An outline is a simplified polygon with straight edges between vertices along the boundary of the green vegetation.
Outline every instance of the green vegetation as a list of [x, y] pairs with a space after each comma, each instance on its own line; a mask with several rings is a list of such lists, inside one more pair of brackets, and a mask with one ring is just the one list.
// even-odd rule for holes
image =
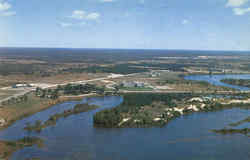
[[59, 86], [55, 89], [45, 89], [37, 88], [36, 91], [36, 96], [43, 98], [57, 99], [60, 95], [78, 95], [92, 93], [94, 92], [99, 94], [103, 94], [105, 89], [103, 88], [105, 87], [97, 87], [96, 85], [88, 84], [68, 84], [64, 86]]
[[248, 117], [243, 120], [233, 123], [229, 124], [231, 126], [235, 127], [240, 125], [244, 123], [250, 123], [250, 117]]
[[[186, 99], [191, 97], [191, 94], [157, 94], [146, 93], [142, 94], [124, 94], [124, 102], [119, 106], [111, 109], [107, 109], [97, 113], [94, 116], [94, 122], [95, 126], [106, 127], [147, 127], [157, 125], [162, 125], [166, 122], [160, 121], [154, 121], [155, 116], [159, 116], [159, 114], [167, 119], [169, 118], [163, 113], [166, 108], [171, 108], [176, 107], [179, 101]], [[122, 120], [128, 118], [129, 116], [129, 120], [122, 124], [120, 124]], [[174, 116], [179, 114], [173, 111]]]
[[246, 128], [242, 129], [227, 129], [213, 130], [211, 131], [219, 134], [227, 135], [225, 134], [241, 134], [248, 135], [250, 132], [250, 128]]
[[151, 91], [154, 89], [147, 87], [119, 87], [120, 90], [135, 91]]
[[133, 67], [131, 63], [130, 65], [129, 63], [127, 64], [118, 64], [113, 66], [109, 66], [105, 67], [96, 65], [97, 66], [92, 66], [85, 68], [70, 68], [61, 70], [64, 72], [77, 73], [87, 72], [88, 73], [111, 73], [122, 74], [126, 74], [137, 73], [150, 71], [148, 69]]
[[16, 141], [0, 141], [0, 149], [1, 147], [0, 154], [0, 158], [7, 159], [16, 151], [22, 149], [26, 147], [31, 147], [29, 146], [37, 145], [39, 147], [43, 147], [43, 140], [39, 138], [35, 137], [25, 137]]
[[131, 94], [124, 94], [124, 102], [119, 106], [111, 109], [107, 109], [97, 113], [94, 116], [94, 125], [97, 127], [118, 128], [125, 127], [145, 127], [160, 126], [164, 125], [171, 120], [181, 115], [196, 112], [208, 112], [231, 108], [236, 107], [249, 109], [249, 104], [240, 103], [234, 104], [221, 104], [218, 100], [214, 100], [209, 98], [201, 98], [207, 96], [205, 95], [197, 99], [202, 99], [197, 101], [195, 100], [189, 101], [193, 98], [199, 96], [194, 94], [162, 94], [144, 93], [138, 94], [135, 93]]
[[27, 94], [24, 95], [16, 97], [12, 97], [12, 98], [7, 100], [7, 101], [2, 102], [2, 105], [8, 105], [17, 104], [21, 103], [26, 102], [28, 101], [28, 97]]
[[7, 76], [7, 75], [20, 73], [25, 74], [30, 74], [34, 73], [36, 69], [37, 69], [39, 68], [35, 67], [35, 65], [26, 64], [22, 64], [16, 65], [6, 63], [2, 63], [1, 65], [0, 63], [0, 75], [2, 75]]
[[191, 64], [175, 63], [163, 63], [151, 62], [153, 63], [146, 62], [148, 63], [144, 62], [143, 63], [135, 64], [132, 65], [138, 67], [154, 68], [160, 70], [170, 70], [176, 72], [182, 72], [186, 71], [183, 69], [186, 67], [190, 67], [193, 65]]
[[221, 82], [233, 85], [243, 86], [246, 87], [250, 87], [250, 80], [248, 79], [222, 79]]
[[25, 128], [23, 128], [29, 132], [33, 131], [40, 132], [43, 130], [41, 129], [47, 128], [47, 127], [55, 125], [56, 123], [59, 119], [68, 117], [68, 116], [77, 114], [98, 108], [98, 107], [94, 105], [82, 104], [77, 104], [73, 109], [65, 110], [64, 112], [55, 114], [51, 116], [50, 117], [48, 120], [43, 123], [39, 120], [36, 121], [34, 125], [32, 125], [29, 123], [27, 123]]
[[43, 142], [40, 138], [32, 137], [25, 137], [21, 139], [20, 139], [15, 142], [7, 142], [7, 144], [8, 146], [21, 148], [31, 146], [35, 144], [39, 146], [42, 146]]
[[[225, 128], [223, 129], [213, 130], [211, 131], [219, 134], [227, 135], [225, 134], [241, 134], [248, 135], [250, 132], [250, 128], [236, 129], [229, 128], [231, 129], [229, 129]], [[248, 117], [244, 119], [234, 123], [229, 124], [229, 126], [234, 127], [236, 127], [242, 124], [246, 123], [250, 123], [250, 117]]]
[[199, 84], [205, 86], [211, 85], [210, 84], [210, 83], [203, 81], [196, 81], [181, 79], [170, 79], [166, 80], [157, 82], [159, 85], [172, 84], [178, 84], [176, 85], [181, 84], [188, 84], [186, 85]]

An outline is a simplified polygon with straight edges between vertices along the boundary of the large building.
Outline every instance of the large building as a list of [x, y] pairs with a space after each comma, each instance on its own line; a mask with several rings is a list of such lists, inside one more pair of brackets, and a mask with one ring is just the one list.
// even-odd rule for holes
[[122, 83], [123, 88], [124, 87], [130, 87], [128, 88], [133, 87], [145, 87], [146, 83], [137, 81], [130, 82], [124, 81]]

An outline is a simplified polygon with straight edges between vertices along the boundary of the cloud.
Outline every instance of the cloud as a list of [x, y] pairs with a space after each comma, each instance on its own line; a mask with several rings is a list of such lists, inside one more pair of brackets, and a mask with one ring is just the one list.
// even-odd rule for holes
[[16, 12], [15, 11], [11, 11], [9, 10], [13, 7], [12, 6], [10, 3], [6, 2], [0, 0], [0, 16], [2, 16], [7, 17], [16, 15]]
[[228, 0], [228, 1], [226, 5], [228, 7], [239, 7], [247, 3], [249, 0]]
[[73, 11], [71, 16], [70, 17], [74, 19], [79, 19], [80, 20], [85, 18], [86, 14], [86, 12], [81, 10], [76, 10], [74, 11]]
[[91, 13], [86, 16], [86, 19], [91, 20], [95, 20], [99, 19], [100, 15], [99, 13], [95, 12], [93, 13]]
[[10, 4], [7, 2], [0, 2], [0, 11], [3, 12], [1, 11], [6, 11], [10, 9], [12, 7], [11, 4]]
[[182, 22], [183, 25], [190, 23], [188, 22], [190, 21], [186, 19], [185, 18]]
[[71, 16], [69, 17], [71, 18], [79, 20], [95, 20], [99, 19], [100, 15], [100, 14], [96, 12], [88, 13], [82, 10], [76, 10], [74, 11], [73, 11]]
[[240, 15], [238, 16], [243, 15], [247, 13], [250, 12], [250, 8], [234, 8], [233, 11], [235, 15]]

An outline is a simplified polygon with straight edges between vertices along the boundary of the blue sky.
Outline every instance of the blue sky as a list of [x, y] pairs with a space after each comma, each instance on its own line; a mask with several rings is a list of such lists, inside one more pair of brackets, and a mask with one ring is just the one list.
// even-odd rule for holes
[[0, 46], [31, 47], [61, 47], [84, 48], [132, 48], [155, 49], [187, 49], [210, 50], [250, 50], [250, 0], [69, 0], [31, 0], [27, 1], [15, 0], [0, 0]]

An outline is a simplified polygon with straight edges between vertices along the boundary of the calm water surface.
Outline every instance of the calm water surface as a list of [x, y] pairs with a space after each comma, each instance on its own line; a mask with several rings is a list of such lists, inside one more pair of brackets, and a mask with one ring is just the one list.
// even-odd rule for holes
[[228, 87], [240, 90], [247, 91], [245, 90], [250, 90], [250, 88], [246, 87], [245, 87], [234, 85], [227, 84], [220, 81], [220, 80], [228, 78], [239, 79], [250, 79], [250, 75], [248, 74], [234, 74], [230, 75], [194, 75], [186, 76], [185, 79], [188, 80], [205, 81], [213, 85]]
[[[164, 159], [181, 160], [185, 159], [192, 160], [233, 160], [237, 159], [246, 160], [250, 160], [250, 138], [246, 136], [238, 134], [234, 135], [220, 135], [210, 132], [211, 129], [221, 129], [231, 123], [245, 118], [250, 115], [250, 110], [243, 110], [238, 108], [206, 113], [195, 113], [175, 119], [162, 128], [139, 128], [110, 129], [94, 128], [92, 118], [95, 113], [105, 108], [114, 107], [122, 103], [123, 98], [118, 96], [106, 96], [108, 97], [87, 98], [79, 102], [74, 101], [56, 105], [49, 109], [38, 113], [25, 119], [19, 121], [0, 133], [0, 139], [11, 140], [19, 139], [29, 134], [23, 131], [26, 122], [33, 122], [38, 119], [43, 121], [47, 120], [50, 115], [71, 108], [78, 103], [86, 103], [100, 105], [99, 109], [72, 116], [59, 120], [56, 126], [46, 128], [40, 134], [32, 133], [31, 135], [44, 139], [45, 147], [40, 149], [36, 147], [28, 147], [17, 152], [12, 156], [11, 160], [24, 160], [33, 157], [38, 157], [42, 160], [133, 160], [143, 160]], [[250, 127], [247, 123], [239, 126], [239, 128], [246, 127]]]

